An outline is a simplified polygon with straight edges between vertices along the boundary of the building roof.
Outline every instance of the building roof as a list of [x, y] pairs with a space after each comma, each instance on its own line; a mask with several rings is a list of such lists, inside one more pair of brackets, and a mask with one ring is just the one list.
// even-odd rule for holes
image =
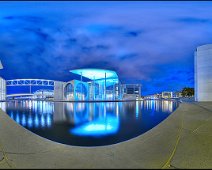
[[115, 71], [108, 70], [104, 69], [86, 68], [87, 69], [80, 69], [70, 70], [70, 72], [75, 74], [80, 75], [82, 74], [82, 76], [92, 80], [97, 80], [104, 79], [105, 77], [105, 72], [106, 74], [106, 78], [109, 79], [118, 79], [118, 76]]

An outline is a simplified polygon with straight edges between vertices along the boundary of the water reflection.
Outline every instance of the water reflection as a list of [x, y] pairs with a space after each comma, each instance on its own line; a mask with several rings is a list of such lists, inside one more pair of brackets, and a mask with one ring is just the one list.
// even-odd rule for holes
[[94, 136], [106, 135], [116, 133], [118, 131], [119, 123], [119, 119], [114, 116], [108, 116], [104, 118], [102, 118], [102, 117], [84, 124], [79, 126], [72, 129], [70, 129], [70, 133], [77, 135]]
[[18, 101], [5, 103], [1, 101], [0, 106], [2, 110], [7, 111], [8, 115], [18, 123], [24, 126], [33, 127], [50, 127], [53, 123], [64, 122], [68, 122], [74, 125], [81, 124], [87, 122], [93, 121], [96, 119], [101, 119], [109, 115], [111, 116], [113, 114], [114, 119], [119, 119], [119, 114], [120, 110], [123, 113], [129, 110], [135, 112], [135, 118], [138, 119], [141, 114], [142, 109], [147, 110], [151, 110], [150, 114], [154, 114], [161, 111], [165, 113], [169, 113], [173, 112], [173, 109], [177, 107], [177, 103], [172, 101], [150, 100], [130, 102], [117, 102], [97, 103], [68, 103], [56, 102], [34, 101], [28, 100], [30, 101]]
[[[178, 105], [177, 101], [155, 100], [149, 100], [129, 102], [102, 102], [80, 103], [78, 102], [74, 103], [35, 101], [25, 100], [23, 101], [0, 102], [0, 106], [13, 120], [30, 130], [44, 137], [63, 143], [79, 145], [99, 145], [106, 144], [109, 140], [109, 143], [113, 143], [117, 141], [125, 140], [132, 137], [140, 134], [150, 129], [166, 118], [169, 114], [175, 110]], [[101, 142], [93, 144], [86, 144], [89, 143], [86, 139], [80, 140], [76, 136], [99, 137], [109, 136], [113, 139], [104, 139], [103, 137]]]
[[54, 109], [54, 104], [50, 102], [39, 101], [25, 100], [23, 101], [18, 101], [3, 103], [6, 104], [6, 108], [5, 110], [9, 116], [13, 119], [18, 123], [25, 127], [31, 128], [33, 127], [37, 128], [44, 127], [50, 127], [52, 124], [52, 120]]

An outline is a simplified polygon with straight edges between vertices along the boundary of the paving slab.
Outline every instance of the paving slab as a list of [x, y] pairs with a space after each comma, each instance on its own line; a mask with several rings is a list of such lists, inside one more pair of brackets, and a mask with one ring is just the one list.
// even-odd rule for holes
[[204, 134], [197, 134], [191, 133], [186, 136], [187, 137], [182, 138], [180, 142], [171, 164], [178, 168], [192, 169], [201, 168], [206, 168], [208, 169], [212, 167], [212, 156], [211, 158], [212, 152], [212, 136], [208, 136]]

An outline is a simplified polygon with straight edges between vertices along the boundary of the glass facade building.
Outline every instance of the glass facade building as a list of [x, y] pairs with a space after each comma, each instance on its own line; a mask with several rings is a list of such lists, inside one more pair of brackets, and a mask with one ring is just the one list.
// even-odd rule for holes
[[64, 96], [65, 100], [90, 100], [88, 101], [95, 100], [116, 100], [121, 98], [121, 95], [119, 91], [119, 80], [118, 75], [114, 71], [102, 69], [78, 69], [74, 70], [69, 71], [76, 75], [80, 76], [80, 80], [73, 80], [66, 83], [64, 87]]

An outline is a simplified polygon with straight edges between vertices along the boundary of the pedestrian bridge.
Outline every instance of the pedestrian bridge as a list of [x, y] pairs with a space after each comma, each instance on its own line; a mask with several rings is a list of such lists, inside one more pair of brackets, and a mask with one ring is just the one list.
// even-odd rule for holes
[[7, 94], [6, 97], [8, 98], [21, 97], [25, 97], [42, 98], [52, 98], [54, 95], [54, 90], [42, 89], [38, 90], [34, 92], [32, 89], [33, 86], [41, 86], [39, 87], [46, 86], [55, 88], [55, 86], [58, 82], [62, 82], [60, 81], [51, 80], [43, 79], [13, 79], [11, 80], [6, 80], [6, 87], [14, 87], [19, 86], [19, 87], [23, 86], [27, 86], [29, 87], [29, 91], [25, 93], [21, 92], [16, 94]]
[[55, 85], [55, 81], [54, 80], [38, 79], [15, 79], [11, 80], [6, 80], [6, 86], [53, 86]]

